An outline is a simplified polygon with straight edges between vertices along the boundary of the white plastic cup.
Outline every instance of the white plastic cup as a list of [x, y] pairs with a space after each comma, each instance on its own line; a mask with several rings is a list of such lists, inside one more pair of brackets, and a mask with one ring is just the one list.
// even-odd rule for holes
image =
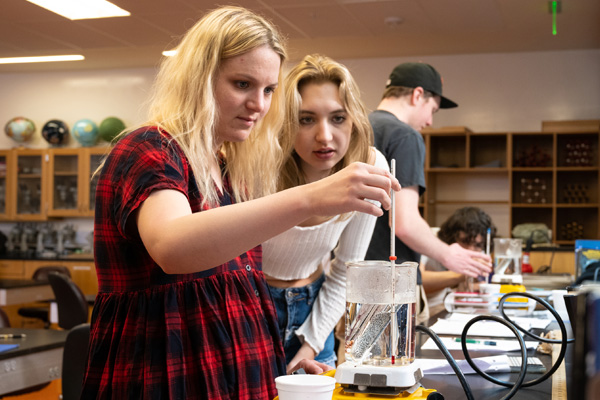
[[295, 375], [288, 375], [277, 377], [275, 381], [278, 394], [279, 400], [331, 400], [336, 382], [335, 378], [323, 375], [299, 374]]

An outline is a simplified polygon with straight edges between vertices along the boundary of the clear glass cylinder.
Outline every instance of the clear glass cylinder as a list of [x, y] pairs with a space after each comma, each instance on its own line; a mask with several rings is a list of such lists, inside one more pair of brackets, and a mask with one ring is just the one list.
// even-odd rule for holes
[[494, 274], [511, 275], [521, 275], [522, 269], [522, 239], [508, 238], [494, 238]]
[[358, 364], [381, 366], [403, 366], [412, 363], [415, 357], [415, 330], [417, 262], [406, 262], [394, 265], [386, 261], [363, 261], [347, 263], [345, 352], [346, 360]]

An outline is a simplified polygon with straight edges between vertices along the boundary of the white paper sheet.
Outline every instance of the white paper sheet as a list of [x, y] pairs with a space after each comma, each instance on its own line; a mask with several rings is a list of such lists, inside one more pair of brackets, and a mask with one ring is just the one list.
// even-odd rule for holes
[[[490, 345], [475, 343], [468, 343], [466, 348], [470, 351], [475, 351], [484, 350], [490, 352], [497, 352], [520, 351], [520, 345], [517, 339], [514, 340], [490, 340], [496, 344], [494, 345]], [[453, 338], [441, 337], [440, 339], [444, 345], [449, 350], [462, 350], [462, 345]], [[439, 350], [437, 346], [430, 337], [421, 347], [422, 350]], [[526, 349], [536, 349], [539, 343], [538, 341], [525, 341]]]
[[[506, 326], [496, 321], [489, 321], [479, 321], [470, 327], [468, 332], [468, 336], [499, 337], [515, 338], [515, 334]], [[439, 319], [436, 323], [429, 328], [439, 335], [447, 335], [460, 336], [467, 322], [468, 321], [444, 319]], [[531, 326], [521, 324], [522, 328], [527, 330]]]
[[[524, 329], [533, 329], [531, 328], [545, 329], [553, 320], [549, 312], [545, 312], [542, 314], [535, 314], [531, 317], [517, 317], [509, 316], [510, 320], [514, 323], [519, 325]], [[459, 313], [452, 313], [445, 317], [446, 320], [453, 321], [461, 321], [465, 323], [476, 317], [478, 315]], [[476, 324], [483, 323], [487, 321], [481, 321]], [[499, 314], [496, 316], [500, 316]]]
[[[497, 356], [493, 356], [477, 358], [473, 358], [474, 363], [484, 372], [489, 373], [493, 373], [510, 372], [510, 368], [507, 355], [499, 355]], [[445, 374], [454, 374], [454, 371], [446, 359], [416, 359], [415, 362], [421, 369], [424, 375]], [[473, 374], [475, 372], [466, 360], [456, 360], [461, 371], [465, 374]]]

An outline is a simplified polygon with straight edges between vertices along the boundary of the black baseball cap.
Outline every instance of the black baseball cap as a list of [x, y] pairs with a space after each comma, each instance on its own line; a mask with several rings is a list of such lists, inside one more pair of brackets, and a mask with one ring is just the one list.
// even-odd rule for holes
[[453, 108], [458, 106], [458, 104], [450, 100], [442, 95], [442, 79], [439, 73], [429, 64], [417, 62], [419, 63], [404, 63], [395, 67], [390, 76], [386, 84], [386, 88], [392, 86], [401, 86], [411, 88], [421, 87], [425, 90], [441, 97], [440, 108]]

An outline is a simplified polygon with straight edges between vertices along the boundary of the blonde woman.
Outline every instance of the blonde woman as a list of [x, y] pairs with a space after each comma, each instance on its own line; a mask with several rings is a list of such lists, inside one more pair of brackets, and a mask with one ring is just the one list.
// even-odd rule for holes
[[[288, 372], [293, 370], [301, 359], [313, 359], [331, 366], [336, 364], [333, 329], [345, 311], [345, 262], [364, 259], [376, 221], [375, 216], [359, 211], [332, 216], [318, 216], [306, 219], [296, 226], [263, 244], [263, 267], [277, 310], [280, 334], [283, 340]], [[383, 155], [372, 146], [372, 130], [356, 84], [349, 71], [342, 65], [324, 56], [310, 54], [291, 70], [285, 80], [284, 87], [286, 101], [285, 122], [279, 139], [286, 157], [280, 172], [278, 190], [285, 190], [320, 181], [358, 161], [388, 170], [387, 163]], [[328, 260], [332, 251], [334, 255], [329, 273], [324, 274], [323, 259]]]
[[[272, 171], [281, 156], [276, 137], [281, 125], [279, 85], [282, 64], [286, 55], [280, 34], [268, 21], [244, 8], [226, 7], [209, 12], [185, 34], [174, 57], [164, 60], [156, 80], [147, 123], [122, 136], [105, 161], [98, 180], [94, 234], [94, 249], [99, 288], [92, 317], [89, 359], [84, 381], [82, 399], [272, 399], [276, 394], [274, 378], [285, 373], [284, 356], [278, 332], [276, 314], [261, 269], [261, 243], [308, 218], [358, 210], [380, 216], [382, 211], [364, 198], [379, 200], [387, 208], [390, 203], [387, 190], [400, 187], [384, 170], [356, 163], [325, 182], [264, 196], [274, 191], [276, 171]], [[310, 363], [305, 366], [318, 374], [322, 367]]]

